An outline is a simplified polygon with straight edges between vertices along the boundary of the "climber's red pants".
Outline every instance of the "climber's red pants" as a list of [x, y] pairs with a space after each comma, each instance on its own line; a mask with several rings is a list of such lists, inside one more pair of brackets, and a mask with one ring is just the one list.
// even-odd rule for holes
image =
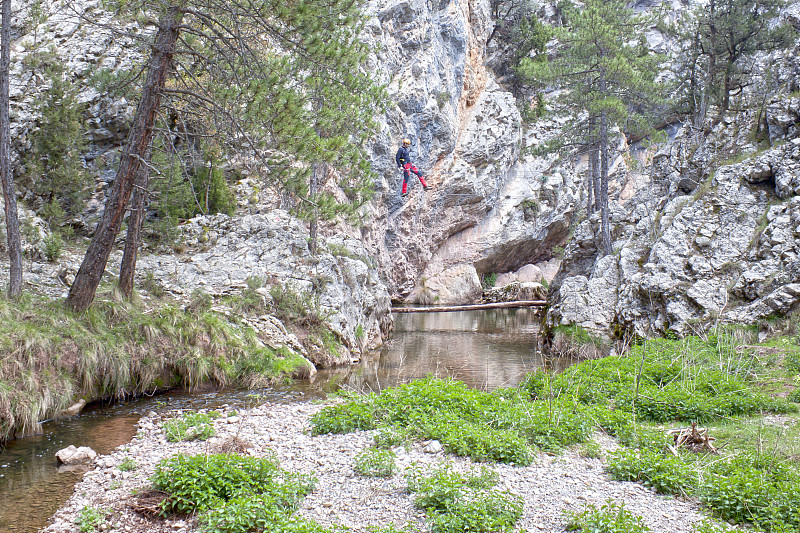
[[411, 173], [413, 173], [417, 175], [423, 187], [427, 188], [426, 182], [423, 176], [417, 168], [411, 163], [406, 163], [403, 167], [403, 172], [404, 178], [402, 188], [402, 192], [404, 195], [407, 191], [407, 182], [409, 178]]

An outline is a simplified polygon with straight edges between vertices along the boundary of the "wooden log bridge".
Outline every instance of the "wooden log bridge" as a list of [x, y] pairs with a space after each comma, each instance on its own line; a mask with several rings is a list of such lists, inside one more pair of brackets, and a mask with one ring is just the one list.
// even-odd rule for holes
[[520, 301], [514, 301], [490, 303], [466, 305], [442, 306], [406, 307], [391, 307], [391, 313], [440, 312], [451, 312], [509, 308], [532, 307], [542, 307], [547, 304], [546, 300], [522, 300]]

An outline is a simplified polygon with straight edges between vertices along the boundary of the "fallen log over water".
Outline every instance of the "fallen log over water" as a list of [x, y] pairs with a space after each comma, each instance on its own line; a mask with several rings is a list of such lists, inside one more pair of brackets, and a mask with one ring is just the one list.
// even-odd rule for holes
[[450, 312], [507, 308], [534, 307], [542, 307], [546, 305], [546, 300], [526, 300], [522, 301], [518, 301], [500, 302], [468, 305], [442, 306], [408, 307], [392, 307], [390, 312], [395, 313], [433, 312]]

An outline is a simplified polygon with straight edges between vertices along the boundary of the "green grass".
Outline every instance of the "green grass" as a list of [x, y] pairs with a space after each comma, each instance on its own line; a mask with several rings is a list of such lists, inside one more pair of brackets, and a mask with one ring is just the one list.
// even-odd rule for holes
[[0, 415], [0, 442], [18, 431], [26, 432], [35, 428], [39, 421], [83, 398], [88, 400], [119, 398], [176, 386], [191, 388], [206, 382], [221, 385], [262, 386], [307, 364], [302, 357], [287, 351], [275, 351], [259, 342], [255, 332], [230, 322], [220, 315], [209, 311], [193, 313], [168, 304], [151, 310], [101, 297], [84, 315], [76, 315], [66, 310], [62, 303], [27, 294], [16, 303], [0, 297]]

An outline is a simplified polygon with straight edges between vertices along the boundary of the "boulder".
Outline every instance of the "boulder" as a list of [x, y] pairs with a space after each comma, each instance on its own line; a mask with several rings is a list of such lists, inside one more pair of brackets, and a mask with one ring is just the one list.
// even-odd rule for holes
[[482, 293], [481, 283], [475, 267], [471, 265], [457, 265], [425, 281], [421, 290], [416, 293], [415, 302], [426, 304], [449, 305], [468, 304], [475, 303]]
[[485, 290], [481, 301], [487, 303], [491, 303], [517, 301], [540, 300], [546, 299], [547, 291], [541, 283], [535, 282], [522, 282], [516, 281], [501, 287], [495, 287]]
[[87, 403], [85, 399], [81, 398], [80, 400], [71, 406], [55, 414], [53, 418], [66, 418], [76, 416], [81, 412]]
[[528, 282], [539, 283], [543, 278], [543, 273], [539, 267], [535, 265], [531, 264], [527, 264], [521, 268], [516, 272], [516, 276], [517, 280], [521, 283], [530, 283]]
[[59, 463], [67, 466], [91, 464], [96, 459], [97, 455], [95, 451], [88, 447], [81, 446], [76, 448], [73, 444], [65, 448], [56, 452], [56, 457]]
[[512, 272], [508, 272], [506, 273], [502, 273], [498, 275], [493, 286], [498, 287], [503, 287], [517, 281], [516, 273]]

